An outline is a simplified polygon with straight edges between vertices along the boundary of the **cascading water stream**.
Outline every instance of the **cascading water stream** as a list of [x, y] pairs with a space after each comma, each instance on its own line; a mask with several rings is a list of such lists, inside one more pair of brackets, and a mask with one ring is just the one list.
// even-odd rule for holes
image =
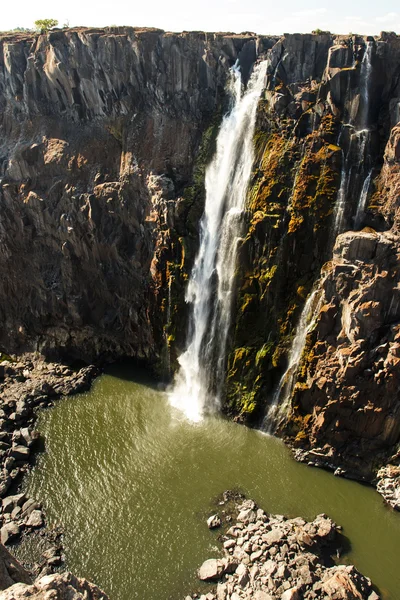
[[272, 434], [281, 417], [286, 413], [290, 400], [291, 393], [296, 379], [298, 365], [305, 346], [307, 336], [314, 326], [320, 307], [321, 300], [318, 297], [318, 289], [317, 286], [308, 297], [301, 314], [288, 358], [288, 367], [281, 378], [278, 386], [275, 392], [270, 406], [264, 419], [263, 430]]
[[[344, 224], [344, 219], [350, 182], [354, 168], [360, 172], [360, 176], [363, 177], [363, 184], [361, 188], [357, 209], [357, 214], [360, 222], [365, 208], [366, 200], [363, 195], [367, 179], [370, 178], [370, 168], [365, 176], [365, 166], [369, 161], [369, 153], [370, 132], [369, 128], [370, 92], [370, 86], [372, 71], [372, 60], [373, 42], [366, 42], [366, 45], [360, 70], [361, 90], [363, 97], [363, 102], [361, 108], [361, 112], [359, 129], [355, 130], [351, 135], [348, 149], [346, 153], [342, 153], [343, 157], [340, 184], [334, 211], [334, 220], [333, 235], [334, 239], [343, 230]], [[353, 120], [350, 116], [349, 122], [344, 124], [339, 135], [338, 144], [339, 146], [344, 127], [354, 127]], [[352, 164], [356, 156], [356, 164]], [[346, 95], [350, 92], [348, 88]]]
[[360, 228], [365, 211], [367, 203], [368, 193], [370, 185], [373, 170], [371, 169], [368, 174], [364, 181], [359, 201], [355, 218], [355, 230]]
[[263, 61], [255, 67], [246, 90], [243, 94], [239, 68], [235, 66], [232, 71], [231, 91], [233, 98], [233, 109], [223, 120], [217, 139], [216, 153], [206, 172], [205, 184], [206, 190], [205, 210], [200, 225], [200, 245], [190, 278], [186, 294], [186, 301], [190, 303], [189, 330], [186, 350], [178, 359], [180, 366], [174, 386], [169, 395], [171, 404], [183, 411], [190, 420], [199, 421], [206, 410], [218, 409], [221, 386], [224, 378], [226, 346], [230, 323], [238, 243], [241, 237], [245, 204], [248, 184], [254, 159], [253, 139], [258, 101], [265, 82], [267, 62]]

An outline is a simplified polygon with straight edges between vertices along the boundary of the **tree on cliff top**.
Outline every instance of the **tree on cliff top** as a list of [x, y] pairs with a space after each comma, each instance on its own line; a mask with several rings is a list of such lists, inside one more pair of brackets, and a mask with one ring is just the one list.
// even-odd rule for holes
[[34, 21], [35, 29], [42, 33], [46, 33], [47, 32], [54, 27], [58, 26], [58, 20], [54, 19], [43, 19], [39, 20]]

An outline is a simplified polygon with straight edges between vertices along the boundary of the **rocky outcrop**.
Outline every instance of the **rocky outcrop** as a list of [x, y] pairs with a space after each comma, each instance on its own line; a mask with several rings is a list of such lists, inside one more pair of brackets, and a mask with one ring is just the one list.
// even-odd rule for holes
[[[249, 224], [240, 250], [241, 271], [228, 368], [225, 410], [240, 421], [262, 423], [278, 389], [285, 389], [285, 407], [278, 430], [296, 449], [296, 457], [309, 463], [334, 469], [337, 473], [374, 482], [379, 468], [388, 463], [397, 468], [400, 436], [400, 408], [397, 375], [397, 332], [400, 322], [397, 299], [400, 238], [398, 232], [399, 172], [399, 81], [400, 41], [396, 35], [382, 35], [379, 39], [351, 37], [313, 38], [326, 62], [310, 60], [294, 67], [293, 52], [301, 55], [309, 40], [304, 36], [291, 36], [272, 47], [267, 88], [259, 107], [255, 139], [256, 159], [249, 197]], [[316, 314], [308, 315], [310, 330], [301, 357], [290, 383], [281, 382], [305, 303], [312, 291], [316, 291]], [[393, 490], [396, 480], [391, 477], [388, 489]]]
[[1, 543], [0, 548], [0, 590], [4, 590], [17, 583], [27, 584], [28, 585], [32, 583], [30, 575], [22, 566], [8, 551]]
[[[288, 519], [281, 515], [268, 515], [251, 500], [244, 500], [235, 507], [235, 517], [238, 521], [222, 536], [224, 553], [224, 557], [206, 560], [201, 566], [198, 572], [199, 579], [206, 582], [218, 582], [216, 589], [200, 595], [200, 600], [237, 600], [253, 598], [257, 600], [298, 600], [302, 599], [347, 600], [379, 600], [378, 594], [374, 591], [370, 580], [359, 573], [354, 566], [333, 565], [329, 557], [338, 547], [340, 535], [339, 529], [334, 522], [325, 515], [319, 515], [313, 522], [307, 522], [301, 518]], [[186, 600], [191, 600], [192, 596], [187, 596]]]
[[109, 600], [108, 596], [96, 586], [84, 579], [78, 578], [68, 572], [61, 574], [56, 574], [43, 577], [39, 579], [33, 584], [18, 583], [10, 587], [6, 590], [0, 593], [0, 600], [21, 600], [27, 598], [34, 600], [61, 599], [73, 598], [75, 600]]
[[[339, 236], [335, 245], [333, 259], [325, 268], [325, 276], [321, 284], [321, 305], [314, 329], [309, 334], [300, 371], [300, 376], [293, 393], [292, 411], [288, 421], [293, 424], [293, 435], [298, 427], [296, 441], [303, 449], [297, 452], [298, 457], [337, 468], [343, 473], [372, 480], [375, 469], [390, 457], [399, 439], [400, 406], [398, 397], [400, 349], [399, 246], [397, 237], [392, 233], [349, 232]], [[304, 447], [313, 449], [304, 453]]]

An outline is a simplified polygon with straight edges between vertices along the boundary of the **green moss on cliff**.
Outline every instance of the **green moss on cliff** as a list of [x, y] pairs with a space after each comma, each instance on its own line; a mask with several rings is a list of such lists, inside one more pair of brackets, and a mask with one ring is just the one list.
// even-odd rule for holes
[[338, 121], [330, 115], [325, 115], [321, 120], [322, 135], [314, 132], [301, 141], [291, 136], [290, 121], [285, 121], [283, 134], [263, 116], [267, 108], [261, 102], [259, 124], [254, 137], [256, 160], [248, 195], [249, 217], [247, 232], [240, 249], [240, 268], [237, 276], [241, 283], [237, 298], [237, 308], [234, 317], [233, 349], [229, 357], [226, 392], [226, 410], [241, 419], [250, 421], [260, 417], [271, 398], [285, 366], [288, 353], [302, 308], [323, 263], [340, 179], [341, 151], [335, 144]]

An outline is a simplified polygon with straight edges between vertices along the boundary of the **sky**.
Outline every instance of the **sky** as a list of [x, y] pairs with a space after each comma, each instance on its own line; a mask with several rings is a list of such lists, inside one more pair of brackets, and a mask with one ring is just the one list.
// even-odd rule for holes
[[123, 25], [157, 27], [171, 31], [193, 30], [243, 32], [250, 31], [262, 34], [302, 33], [311, 31], [317, 28], [343, 34], [354, 33], [374, 35], [383, 30], [400, 32], [400, 0], [336, 0], [328, 2], [323, 0], [280, 0], [173, 0], [98, 0], [90, 2], [83, 0], [36, 0], [19, 0], [15, 2], [6, 2], [0, 12], [0, 31], [21, 27], [30, 28], [36, 19], [53, 18], [58, 20], [60, 25], [101, 27], [109, 25]]

